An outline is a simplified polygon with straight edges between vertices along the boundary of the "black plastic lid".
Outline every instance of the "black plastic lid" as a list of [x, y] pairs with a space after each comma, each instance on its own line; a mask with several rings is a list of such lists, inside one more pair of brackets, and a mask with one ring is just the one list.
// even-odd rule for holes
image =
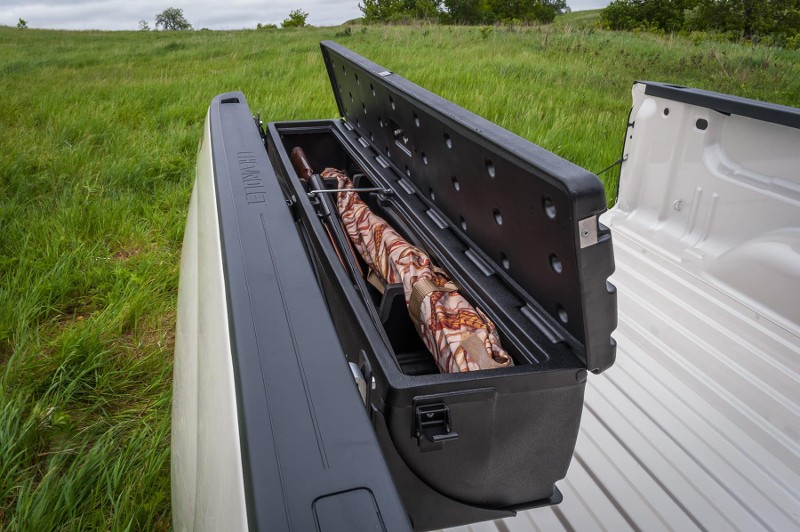
[[341, 117], [360, 135], [359, 142], [375, 150], [375, 156], [394, 169], [398, 177], [412, 183], [428, 204], [446, 218], [455, 233], [462, 234], [494, 262], [487, 274], [508, 278], [524, 291], [528, 304], [521, 310], [543, 328], [558, 329], [577, 355], [591, 371], [600, 372], [614, 364], [615, 344], [610, 335], [617, 323], [615, 288], [606, 281], [614, 269], [610, 231], [598, 222], [597, 216], [606, 210], [605, 190], [597, 176], [514, 134], [434, 94], [331, 41], [323, 41], [321, 47]]

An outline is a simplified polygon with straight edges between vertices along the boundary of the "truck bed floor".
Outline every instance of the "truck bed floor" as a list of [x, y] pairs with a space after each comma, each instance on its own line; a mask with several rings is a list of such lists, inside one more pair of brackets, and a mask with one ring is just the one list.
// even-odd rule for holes
[[571, 530], [696, 530], [798, 530], [800, 523], [800, 337], [796, 328], [782, 327], [682, 269], [670, 259], [662, 258], [632, 232], [614, 229], [614, 242], [617, 271], [612, 280], [618, 288], [619, 316], [617, 363], [600, 379], [589, 379], [582, 423], [574, 459], [566, 479], [558, 484], [565, 497], [561, 505], [524, 512], [512, 519], [482, 523], [459, 529], [476, 531]]

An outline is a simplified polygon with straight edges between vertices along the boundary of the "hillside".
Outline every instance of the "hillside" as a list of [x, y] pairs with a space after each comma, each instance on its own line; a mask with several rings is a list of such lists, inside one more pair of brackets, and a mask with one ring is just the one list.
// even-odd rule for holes
[[597, 9], [593, 10], [578, 11], [562, 14], [557, 16], [554, 22], [554, 25], [559, 26], [570, 26], [576, 29], [585, 29], [593, 27], [599, 22], [601, 9]]

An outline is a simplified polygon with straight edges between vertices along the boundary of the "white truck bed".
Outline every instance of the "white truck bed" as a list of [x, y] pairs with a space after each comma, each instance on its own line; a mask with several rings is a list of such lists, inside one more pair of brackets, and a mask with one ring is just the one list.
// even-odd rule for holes
[[[648, 96], [636, 87], [625, 153], [629, 156], [623, 167], [619, 204], [603, 218], [613, 231], [617, 271], [611, 280], [618, 287], [619, 327], [614, 336], [619, 344], [616, 364], [600, 376], [589, 379], [582, 423], [574, 458], [566, 479], [558, 484], [565, 497], [561, 505], [523, 512], [515, 518], [463, 527], [457, 530], [490, 531], [565, 530], [800, 530], [800, 272], [799, 131], [792, 128]], [[671, 125], [651, 123], [666, 118], [663, 108], [670, 107]], [[707, 130], [694, 127], [699, 116], [708, 120]]]

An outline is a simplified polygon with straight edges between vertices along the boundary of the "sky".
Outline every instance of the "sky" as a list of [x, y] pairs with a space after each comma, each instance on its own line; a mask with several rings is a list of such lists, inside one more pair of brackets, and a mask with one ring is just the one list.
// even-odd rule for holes
[[[185, 18], [196, 28], [223, 29], [254, 28], [258, 22], [278, 24], [294, 9], [301, 9], [309, 13], [308, 23], [317, 26], [337, 25], [361, 15], [358, 5], [360, 0], [198, 0], [191, 1], [171, 0], [0, 0], [0, 25], [16, 26], [19, 18], [26, 19], [29, 28], [127, 30], [137, 30], [139, 21], [145, 19], [153, 29], [156, 15], [168, 7], [182, 8]], [[567, 0], [568, 5], [575, 11], [604, 7], [611, 0]]]

